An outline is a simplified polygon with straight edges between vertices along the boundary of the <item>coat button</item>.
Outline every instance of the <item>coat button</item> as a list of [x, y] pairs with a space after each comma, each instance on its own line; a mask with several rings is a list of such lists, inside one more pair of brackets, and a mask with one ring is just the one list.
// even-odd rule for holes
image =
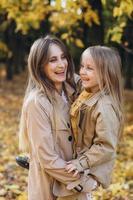
[[68, 138], [68, 142], [69, 140], [71, 143], [72, 139], [72, 136], [69, 136]]
[[67, 121], [67, 125], [69, 129], [70, 127], [70, 125]]

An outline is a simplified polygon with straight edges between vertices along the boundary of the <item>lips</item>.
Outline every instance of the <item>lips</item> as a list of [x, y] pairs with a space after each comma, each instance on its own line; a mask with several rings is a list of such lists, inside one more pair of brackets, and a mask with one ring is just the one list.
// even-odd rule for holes
[[81, 80], [87, 82], [85, 81], [89, 81], [89, 79], [87, 78], [82, 78], [81, 76]]
[[64, 74], [66, 72], [62, 71], [64, 72], [54, 72], [57, 74]]
[[83, 81], [89, 80], [88, 76], [85, 76], [80, 74], [81, 80], [85, 80]]
[[57, 75], [62, 76], [66, 75], [65, 74], [65, 71], [59, 71], [54, 73]]

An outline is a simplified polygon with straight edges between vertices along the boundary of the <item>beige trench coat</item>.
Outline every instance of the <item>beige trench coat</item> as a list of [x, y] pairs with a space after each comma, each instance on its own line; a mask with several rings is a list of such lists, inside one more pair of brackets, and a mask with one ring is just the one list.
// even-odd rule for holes
[[84, 105], [81, 110], [78, 121], [78, 138], [77, 150], [79, 155], [77, 160], [73, 160], [73, 164], [75, 164], [80, 172], [89, 168], [89, 173], [94, 176], [97, 181], [106, 189], [109, 185], [111, 180], [111, 176], [113, 168], [116, 155], [116, 150], [118, 142], [120, 127], [121, 126], [120, 121], [116, 113], [112, 102], [110, 98], [106, 93], [102, 95], [101, 95], [100, 91], [93, 96], [89, 99], [85, 101]]
[[[27, 133], [29, 142], [30, 150], [30, 165], [28, 183], [28, 200], [54, 200], [53, 191], [53, 189], [56, 196], [65, 196], [74, 194], [73, 192], [66, 189], [66, 185], [70, 183], [71, 181], [75, 181], [77, 178], [72, 177], [72, 174], [68, 174], [64, 169], [66, 162], [72, 159], [73, 149], [72, 150], [73, 137], [71, 131], [69, 115], [69, 111], [70, 105], [65, 103], [60, 95], [56, 93], [52, 103], [50, 99], [49, 100], [47, 96], [36, 91], [34, 91], [29, 97], [25, 105], [25, 118], [27, 126]], [[74, 91], [68, 85], [67, 88], [69, 95], [72, 95]]]

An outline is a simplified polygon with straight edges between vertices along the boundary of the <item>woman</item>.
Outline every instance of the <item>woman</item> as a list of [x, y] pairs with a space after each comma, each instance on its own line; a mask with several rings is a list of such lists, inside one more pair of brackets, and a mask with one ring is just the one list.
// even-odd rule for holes
[[[73, 173], [69, 174], [65, 171], [66, 161], [72, 160], [73, 148], [72, 150], [73, 137], [71, 131], [69, 115], [69, 109], [75, 93], [75, 85], [72, 59], [63, 43], [55, 37], [47, 36], [47, 37], [36, 40], [31, 48], [28, 60], [29, 81], [24, 100], [21, 117], [19, 137], [20, 145], [20, 149], [29, 153], [30, 155], [30, 163], [28, 185], [28, 200], [53, 200], [57, 196], [66, 196], [73, 195], [70, 199], [77, 199], [81, 195], [68, 190], [67, 190], [65, 185], [69, 184], [71, 182], [79, 179], [79, 175], [73, 176]], [[84, 193], [84, 199], [87, 199], [87, 195]]]

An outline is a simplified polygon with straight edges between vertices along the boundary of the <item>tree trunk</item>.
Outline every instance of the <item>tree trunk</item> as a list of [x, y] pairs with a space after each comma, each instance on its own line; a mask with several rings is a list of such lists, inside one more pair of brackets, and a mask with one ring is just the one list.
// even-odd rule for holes
[[125, 63], [125, 87], [129, 89], [132, 89], [133, 87], [133, 21], [130, 19], [128, 19], [126, 27], [125, 27], [122, 39], [123, 41], [125, 52], [125, 57], [124, 57], [126, 62]]
[[12, 62], [12, 58], [8, 59], [6, 61], [6, 79], [8, 80], [12, 80], [13, 78], [13, 71]]
[[133, 54], [127, 53], [127, 51], [125, 56], [126, 58], [126, 72], [125, 76], [126, 74], [125, 81], [125, 88], [130, 89], [132, 89], [133, 87], [132, 78], [133, 80]]
[[[16, 25], [12, 22], [8, 28], [8, 30], [7, 28], [4, 34], [4, 40], [5, 42], [8, 46], [9, 50], [13, 53], [12, 49], [13, 43], [13, 42], [12, 38], [15, 26]], [[7, 57], [6, 64], [6, 76], [7, 80], [12, 80], [13, 78], [14, 73], [13, 62], [13, 54], [11, 58]]]
[[89, 47], [88, 46], [101, 44], [101, 46], [104, 42], [104, 29], [103, 18], [102, 14], [103, 10], [102, 8], [102, 4], [100, 0], [89, 0], [90, 5], [91, 5], [93, 10], [97, 10], [99, 18], [100, 24], [100, 25], [93, 24], [92, 27], [88, 27], [88, 25], [84, 23], [83, 26], [84, 33], [83, 36], [84, 36], [83, 40], [85, 44], [85, 47]]

